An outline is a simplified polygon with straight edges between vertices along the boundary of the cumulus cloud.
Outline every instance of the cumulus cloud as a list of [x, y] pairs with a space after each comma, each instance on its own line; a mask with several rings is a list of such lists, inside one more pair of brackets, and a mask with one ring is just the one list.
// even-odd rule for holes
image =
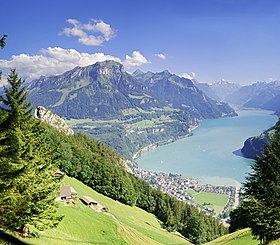
[[43, 75], [46, 76], [60, 74], [77, 66], [83, 66], [90, 65], [99, 61], [112, 60], [119, 62], [122, 62], [119, 58], [101, 53], [95, 53], [91, 54], [87, 53], [81, 53], [74, 49], [65, 49], [58, 47], [50, 47], [46, 49], [42, 49], [38, 55], [26, 55], [28, 54], [13, 55], [10, 60], [0, 60], [0, 67], [6, 69], [16, 68], [18, 73], [27, 80], [31, 80], [39, 77]]
[[130, 57], [128, 54], [123, 62], [117, 57], [109, 55], [102, 53], [81, 53], [74, 49], [64, 49], [60, 47], [48, 47], [48, 48], [40, 50], [39, 54], [35, 55], [22, 54], [18, 55], [14, 55], [8, 60], [0, 60], [0, 68], [7, 71], [12, 68], [16, 68], [20, 76], [28, 80], [36, 79], [43, 75], [44, 76], [56, 75], [72, 69], [77, 66], [85, 66], [93, 64], [97, 62], [108, 60], [113, 60], [123, 64], [127, 68], [144, 64], [151, 63], [138, 51], [134, 51]]
[[62, 32], [60, 32], [60, 35], [65, 35], [69, 37], [72, 36], [78, 37], [79, 44], [80, 43], [89, 46], [101, 46], [105, 41], [109, 41], [110, 40], [115, 36], [116, 32], [114, 29], [112, 29], [110, 25], [106, 23], [102, 20], [98, 20], [92, 19], [86, 24], [84, 24], [79, 21], [75, 19], [68, 19], [67, 22], [73, 27], [68, 27], [64, 28]]
[[164, 60], [165, 58], [166, 60], [166, 55], [161, 53], [157, 54], [154, 55], [159, 58]]
[[195, 78], [195, 73], [193, 72], [189, 73], [184, 73], [178, 76], [188, 79], [190, 79], [191, 80]]
[[152, 63], [146, 59], [139, 51], [133, 51], [132, 55], [131, 56], [127, 55], [126, 56], [125, 60], [123, 61], [123, 65], [128, 68], [136, 66], [140, 66], [144, 64], [147, 64]]

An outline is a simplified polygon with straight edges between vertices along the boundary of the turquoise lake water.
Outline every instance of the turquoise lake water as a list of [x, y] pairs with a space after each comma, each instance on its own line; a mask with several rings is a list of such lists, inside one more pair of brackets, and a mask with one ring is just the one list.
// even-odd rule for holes
[[233, 185], [244, 182], [246, 174], [251, 171], [250, 166], [254, 160], [249, 159], [233, 154], [233, 152], [241, 148], [245, 140], [249, 137], [258, 135], [265, 130], [274, 125], [277, 121], [277, 116], [273, 115], [273, 111], [259, 110], [247, 110], [237, 111], [238, 115], [237, 117], [215, 119], [203, 120], [199, 128], [193, 131], [193, 136], [182, 139], [170, 144], [161, 146], [141, 156], [137, 161], [138, 165], [143, 169], [152, 171], [181, 174], [185, 176], [191, 176], [198, 179], [202, 183], [208, 183], [214, 185]]

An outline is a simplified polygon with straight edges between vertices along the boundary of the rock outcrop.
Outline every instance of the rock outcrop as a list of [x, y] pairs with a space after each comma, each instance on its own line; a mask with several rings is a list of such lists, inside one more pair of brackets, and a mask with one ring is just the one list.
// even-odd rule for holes
[[67, 135], [73, 135], [74, 133], [74, 132], [66, 123], [63, 118], [60, 117], [49, 110], [42, 106], [37, 106], [35, 110], [35, 118], [37, 118], [53, 127], [54, 127], [59, 130], [59, 131], [64, 133]]

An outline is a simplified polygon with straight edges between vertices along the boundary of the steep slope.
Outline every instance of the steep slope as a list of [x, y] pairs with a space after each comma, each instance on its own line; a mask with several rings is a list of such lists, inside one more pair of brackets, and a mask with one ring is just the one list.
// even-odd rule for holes
[[255, 245], [259, 244], [259, 242], [253, 238], [250, 229], [246, 228], [248, 229], [243, 229], [229, 234], [216, 239], [217, 240], [215, 240], [205, 244], [207, 245]]
[[136, 207], [131, 207], [113, 200], [98, 193], [75, 179], [66, 176], [63, 181], [63, 185], [72, 186], [78, 193], [78, 197], [85, 195], [89, 196], [109, 209], [109, 213], [99, 213], [88, 207], [79, 200], [75, 206], [65, 206], [61, 205], [59, 209], [59, 213], [65, 216], [57, 228], [49, 230], [43, 232], [39, 232], [39, 238], [33, 239], [25, 239], [25, 241], [34, 244], [121, 244], [191, 244], [178, 233], [165, 231], [161, 226], [159, 221], [152, 215]]
[[207, 83], [202, 83], [195, 80], [194, 81], [193, 80], [194, 84], [194, 85], [202, 91], [209, 97], [215, 100], [220, 101], [221, 101], [221, 99], [215, 92], [211, 87], [211, 85]]
[[123, 116], [122, 110], [138, 107], [142, 109], [148, 109], [161, 105], [154, 98], [144, 93], [144, 88], [141, 84], [136, 82], [132, 76], [125, 72], [122, 65], [113, 61], [99, 62], [91, 66], [82, 67], [78, 67], [61, 75], [47, 78], [42, 78], [33, 82], [29, 88], [30, 92], [29, 100], [35, 105], [47, 106], [54, 112], [69, 118], [114, 118]]
[[257, 156], [261, 157], [265, 146], [269, 143], [275, 132], [276, 126], [275, 124], [275, 126], [263, 132], [261, 135], [253, 137], [248, 138], [244, 143], [244, 145], [241, 150], [242, 153], [245, 157], [255, 159], [257, 158]]
[[228, 115], [235, 115], [233, 110], [225, 103], [215, 101], [207, 96], [200, 90], [196, 87], [192, 81], [188, 79], [180, 77], [165, 70], [165, 71], [158, 73], [137, 73], [136, 76], [138, 80], [143, 82], [148, 89], [151, 94], [158, 100], [166, 103], [170, 106], [182, 110], [195, 117], [202, 118], [214, 118], [223, 116]]
[[[209, 241], [228, 232], [227, 229], [220, 224], [220, 221], [190, 205], [151, 187], [148, 183], [140, 179], [131, 173], [127, 172], [123, 164], [123, 159], [115, 152], [103, 144], [85, 135], [80, 133], [69, 136], [63, 134], [52, 128], [48, 127], [48, 135], [50, 143], [50, 147], [53, 148], [57, 157], [56, 160], [60, 170], [66, 174], [79, 180], [96, 191], [122, 203], [132, 206], [136, 206], [153, 214], [161, 220], [164, 227], [168, 230], [176, 230], [193, 241], [196, 241], [198, 235], [191, 227], [188, 221], [198, 219], [202, 230], [206, 223], [208, 233], [206, 233], [198, 239], [205, 241]], [[169, 213], [172, 206], [172, 214]], [[126, 217], [130, 220], [132, 217]]]

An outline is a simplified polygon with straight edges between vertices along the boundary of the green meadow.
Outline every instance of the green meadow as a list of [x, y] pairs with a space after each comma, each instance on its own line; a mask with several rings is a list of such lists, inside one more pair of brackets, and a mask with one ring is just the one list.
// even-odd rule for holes
[[159, 220], [153, 215], [136, 207], [131, 207], [111, 199], [100, 194], [73, 178], [65, 177], [62, 184], [72, 186], [78, 193], [78, 197], [86, 195], [91, 197], [109, 209], [109, 213], [99, 213], [85, 205], [79, 200], [75, 206], [60, 206], [58, 212], [65, 217], [56, 228], [37, 233], [39, 233], [39, 238], [32, 238], [25, 239], [26, 242], [32, 244], [92, 244], [180, 244], [191, 244], [178, 233], [169, 232], [162, 228]]
[[198, 193], [192, 190], [188, 189], [187, 191], [194, 199], [193, 201], [198, 204], [215, 210], [215, 213], [218, 214], [222, 211], [228, 200], [228, 195], [226, 194], [221, 194], [205, 192]]

